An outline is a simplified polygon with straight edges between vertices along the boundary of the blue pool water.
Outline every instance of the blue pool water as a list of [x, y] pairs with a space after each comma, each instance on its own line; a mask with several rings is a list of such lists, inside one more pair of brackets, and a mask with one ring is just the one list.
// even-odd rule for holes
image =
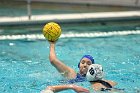
[[[90, 54], [94, 56], [95, 60], [95, 62], [103, 65], [105, 73], [105, 78], [109, 80], [113, 80], [117, 82], [118, 82], [117, 88], [125, 89], [125, 93], [139, 93], [140, 91], [140, 73], [139, 69], [140, 65], [140, 35], [128, 35], [126, 36], [114, 36], [110, 37], [90, 38], [60, 38], [56, 45], [56, 51], [58, 58], [60, 58], [63, 62], [77, 71], [78, 71], [77, 65], [82, 55], [86, 54]], [[48, 58], [49, 54], [49, 45], [47, 41], [43, 40], [26, 40], [22, 39], [24, 40], [1, 40], [0, 43], [0, 93], [38, 93], [46, 87], [46, 86], [51, 85], [61, 84], [63, 83], [59, 80], [63, 80], [63, 78], [49, 62]], [[83, 82], [81, 83], [77, 83], [77, 84], [87, 88], [90, 88], [90, 84], [87, 82]], [[66, 91], [61, 92], [63, 93], [74, 93], [74, 91], [70, 90]]]

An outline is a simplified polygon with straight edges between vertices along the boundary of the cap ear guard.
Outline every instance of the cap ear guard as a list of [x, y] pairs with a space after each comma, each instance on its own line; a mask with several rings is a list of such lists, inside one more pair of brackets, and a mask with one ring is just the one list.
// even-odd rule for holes
[[92, 81], [101, 80], [103, 77], [103, 69], [101, 65], [97, 64], [93, 64], [91, 65], [90, 65], [87, 72], [86, 77], [88, 81]]
[[78, 64], [78, 69], [80, 66], [80, 61]]

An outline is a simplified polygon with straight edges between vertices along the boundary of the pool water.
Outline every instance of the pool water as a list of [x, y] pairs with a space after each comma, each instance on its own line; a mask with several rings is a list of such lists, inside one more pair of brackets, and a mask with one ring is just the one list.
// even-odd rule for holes
[[[85, 54], [89, 54], [93, 55], [95, 59], [95, 63], [102, 64], [105, 72], [105, 78], [109, 80], [113, 80], [117, 82], [118, 82], [117, 88], [125, 89], [125, 93], [139, 93], [140, 91], [140, 73], [139, 69], [140, 65], [140, 35], [128, 35], [126, 36], [114, 36], [110, 37], [90, 38], [60, 38], [57, 43], [56, 46], [56, 51], [58, 58], [60, 58], [63, 62], [77, 71], [78, 71], [77, 65], [79, 61], [80, 58]], [[24, 40], [1, 40], [0, 43], [0, 93], [38, 93], [42, 90], [47, 86], [52, 85], [61, 84], [63, 83], [59, 81], [64, 79], [57, 71], [49, 62], [48, 55], [49, 57], [49, 44], [45, 39], [43, 40], [26, 40], [22, 39]], [[90, 88], [90, 86], [89, 82], [81, 82], [83, 83], [78, 83], [76, 84], [86, 88]], [[62, 93], [75, 93], [74, 91], [70, 90], [61, 92]]]

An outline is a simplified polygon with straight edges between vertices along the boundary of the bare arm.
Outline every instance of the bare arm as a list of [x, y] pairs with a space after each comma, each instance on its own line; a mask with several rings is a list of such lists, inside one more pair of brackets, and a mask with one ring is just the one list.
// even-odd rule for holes
[[83, 87], [71, 84], [67, 85], [61, 85], [51, 86], [47, 87], [44, 91], [43, 93], [45, 93], [45, 90], [48, 91], [46, 90], [50, 90], [54, 92], [57, 92], [65, 90], [72, 89], [76, 92], [78, 93], [83, 92], [81, 93], [85, 92], [83, 93], [89, 93], [89, 90], [84, 88]]
[[52, 65], [61, 73], [63, 73], [61, 74], [70, 79], [72, 78], [75, 78], [76, 76], [76, 72], [71, 68], [67, 66], [62, 62], [58, 59], [57, 59], [55, 51], [55, 42], [50, 42], [50, 53], [49, 58]]
[[105, 81], [108, 82], [110, 84], [112, 85], [110, 86], [114, 86], [117, 85], [117, 82], [110, 80]]
[[[97, 91], [101, 90], [101, 88], [107, 88], [107, 87], [100, 83], [96, 82], [94, 83], [90, 82], [94, 90]], [[113, 81], [109, 80], [103, 80], [107, 82], [113, 87], [116, 85], [117, 85], [117, 83]]]

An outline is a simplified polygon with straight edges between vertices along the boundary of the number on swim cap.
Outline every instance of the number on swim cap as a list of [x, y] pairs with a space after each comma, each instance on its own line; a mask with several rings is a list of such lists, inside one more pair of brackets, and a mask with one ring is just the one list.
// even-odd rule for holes
[[93, 64], [91, 65], [90, 65], [87, 72], [86, 77], [88, 81], [94, 81], [99, 80], [103, 78], [103, 69], [101, 65], [97, 64]]
[[89, 71], [89, 72], [92, 76], [95, 72], [93, 68], [91, 67]]

